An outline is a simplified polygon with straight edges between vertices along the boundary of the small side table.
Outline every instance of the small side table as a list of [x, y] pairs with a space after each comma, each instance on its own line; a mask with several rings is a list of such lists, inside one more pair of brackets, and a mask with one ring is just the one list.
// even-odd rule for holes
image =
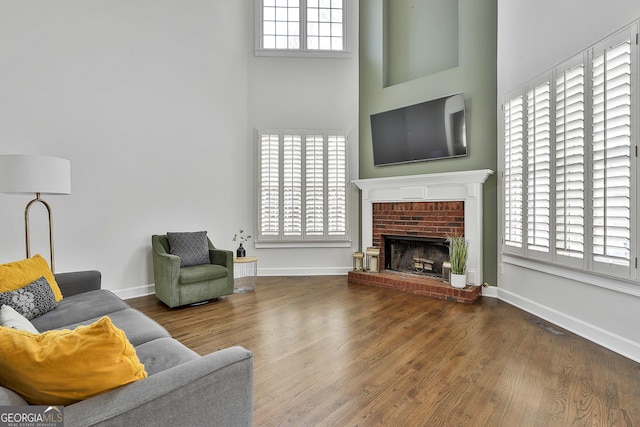
[[240, 258], [234, 257], [234, 293], [240, 293], [254, 291], [256, 286], [257, 266], [258, 257], [242, 257]]

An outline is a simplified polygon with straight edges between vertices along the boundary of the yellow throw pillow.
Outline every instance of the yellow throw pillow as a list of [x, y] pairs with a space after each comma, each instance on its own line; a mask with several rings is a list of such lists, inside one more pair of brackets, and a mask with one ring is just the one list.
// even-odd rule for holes
[[68, 405], [135, 381], [147, 377], [144, 367], [139, 360], [133, 347], [122, 330], [114, 326], [109, 317], [105, 316], [90, 325], [78, 327], [74, 330], [53, 330], [40, 334], [36, 334], [0, 326], [0, 385], [15, 391], [31, 404], [40, 405]]
[[23, 260], [0, 265], [0, 292], [9, 292], [26, 286], [43, 276], [46, 278], [54, 294], [56, 302], [60, 302], [63, 298], [62, 294], [51, 270], [47, 262], [41, 255], [38, 254], [30, 258]]

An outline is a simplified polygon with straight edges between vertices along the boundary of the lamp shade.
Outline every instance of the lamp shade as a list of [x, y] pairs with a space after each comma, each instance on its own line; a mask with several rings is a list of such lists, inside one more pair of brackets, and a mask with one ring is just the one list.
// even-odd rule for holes
[[66, 159], [44, 156], [20, 155], [0, 155], [0, 193], [13, 193], [70, 194], [71, 190], [70, 167], [70, 161]]

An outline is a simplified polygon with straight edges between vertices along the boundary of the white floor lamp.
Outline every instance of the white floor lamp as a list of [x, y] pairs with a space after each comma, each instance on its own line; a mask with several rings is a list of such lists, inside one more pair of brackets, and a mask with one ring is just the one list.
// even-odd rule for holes
[[41, 194], [70, 194], [70, 161], [66, 159], [44, 156], [18, 155], [0, 155], [0, 193], [19, 194], [30, 194], [35, 193], [36, 197], [28, 203], [25, 209], [25, 223], [26, 257], [30, 257], [29, 211], [32, 205], [38, 202], [43, 204], [48, 211], [50, 255], [50, 269], [55, 272], [52, 218], [52, 211], [50, 205], [41, 198]]

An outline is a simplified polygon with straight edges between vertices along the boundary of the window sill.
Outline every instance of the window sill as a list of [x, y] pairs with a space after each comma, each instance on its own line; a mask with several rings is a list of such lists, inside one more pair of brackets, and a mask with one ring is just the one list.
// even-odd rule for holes
[[345, 59], [351, 58], [353, 54], [349, 51], [340, 51], [318, 50], [287, 49], [286, 49], [255, 49], [255, 56], [260, 57], [262, 56], [267, 57], [288, 57], [311, 58], [322, 58]]
[[254, 242], [255, 249], [263, 249], [276, 248], [280, 249], [285, 248], [348, 248], [352, 247], [352, 242], [340, 240], [341, 241], [270, 241]]
[[596, 273], [576, 270], [542, 262], [516, 256], [510, 254], [502, 253], [502, 261], [505, 263], [541, 272], [587, 284], [634, 296], [640, 297], [640, 287], [638, 283], [634, 281], [628, 281], [616, 278], [600, 275]]

